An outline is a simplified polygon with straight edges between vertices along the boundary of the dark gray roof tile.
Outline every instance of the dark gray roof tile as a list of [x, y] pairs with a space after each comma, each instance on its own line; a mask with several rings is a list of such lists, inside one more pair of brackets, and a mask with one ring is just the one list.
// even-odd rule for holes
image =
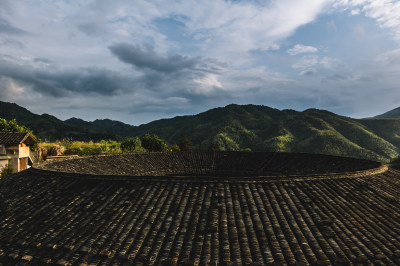
[[[375, 264], [396, 265], [400, 261], [400, 202], [391, 200], [400, 196], [400, 172], [391, 169], [377, 173], [364, 168], [364, 172], [358, 175], [343, 172], [335, 176], [326, 175], [283, 178], [230, 178], [194, 176], [175, 178], [169, 176], [125, 177], [121, 180], [108, 176], [103, 176], [71, 174], [33, 169], [0, 180], [0, 191], [8, 200], [8, 211], [0, 214], [0, 263], [23, 264], [30, 255], [33, 262], [42, 263], [47, 262], [65, 264], [152, 264], [252, 264], [256, 265], [275, 264], [319, 264], [323, 265], [342, 264]], [[148, 156], [149, 162], [162, 155], [142, 154], [138, 157]], [[161, 154], [165, 157], [180, 159], [178, 154]], [[125, 164], [134, 156], [123, 155]], [[9, 254], [19, 254], [15, 258]], [[56, 165], [61, 168], [61, 162]]]
[[23, 143], [28, 144], [32, 144], [37, 143], [37, 141], [31, 134], [23, 132], [0, 132], [0, 144], [7, 145], [13, 145]]

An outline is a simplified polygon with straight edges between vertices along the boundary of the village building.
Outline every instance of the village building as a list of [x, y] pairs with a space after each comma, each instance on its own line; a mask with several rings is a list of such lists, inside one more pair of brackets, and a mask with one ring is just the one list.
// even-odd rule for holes
[[32, 165], [32, 161], [31, 154], [29, 146], [34, 144], [38, 142], [31, 134], [24, 132], [0, 132], [0, 170], [4, 168], [9, 164], [11, 165], [14, 173], [27, 169], [29, 165]]

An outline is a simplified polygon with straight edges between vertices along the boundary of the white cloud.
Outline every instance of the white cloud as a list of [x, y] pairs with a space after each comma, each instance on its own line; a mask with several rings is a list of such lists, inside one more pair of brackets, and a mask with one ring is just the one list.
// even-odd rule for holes
[[292, 63], [292, 68], [297, 69], [295, 70], [300, 70], [299, 75], [311, 75], [315, 74], [320, 71], [329, 70], [335, 70], [339, 61], [338, 59], [329, 57], [324, 57], [320, 58], [319, 56], [315, 55], [306, 55], [308, 56], [304, 56], [298, 60], [293, 64]]
[[209, 74], [199, 79], [195, 79], [194, 82], [200, 85], [200, 86], [195, 89], [195, 93], [198, 94], [207, 94], [213, 91], [215, 87], [216, 88], [223, 88], [221, 83], [217, 80], [217, 76], [214, 74]]
[[378, 69], [385, 70], [389, 73], [391, 73], [397, 75], [400, 70], [400, 50], [399, 48], [394, 50], [386, 52], [380, 55], [374, 60], [374, 64], [380, 68]]
[[361, 10], [356, 8], [356, 9], [351, 10], [351, 14], [354, 15], [359, 15], [361, 12]]
[[353, 33], [359, 38], [362, 39], [364, 36], [365, 38], [366, 32], [365, 28], [360, 25], [355, 25], [352, 29]]
[[314, 68], [311, 68], [304, 70], [299, 73], [299, 75], [312, 75], [316, 73], [318, 71]]
[[364, 14], [369, 17], [375, 19], [382, 28], [390, 29], [393, 33], [396, 40], [400, 41], [400, 2], [393, 0], [336, 0], [334, 6], [339, 8], [350, 9], [352, 15]]
[[332, 21], [327, 22], [327, 27], [332, 30], [335, 31], [337, 31], [337, 27], [336, 24], [334, 20], [330, 20]]
[[268, 90], [273, 90], [273, 88], [278, 88], [282, 85], [293, 84], [294, 80], [287, 77], [279, 73], [275, 72], [268, 71], [265, 67], [260, 66], [244, 70], [232, 70], [226, 73], [226, 75], [219, 77], [224, 85], [238, 98], [246, 99], [240, 96], [247, 93], [253, 93], [268, 94]]
[[[219, 52], [226, 50], [231, 51], [239, 51], [244, 52], [256, 49], [265, 50], [276, 49], [277, 43], [292, 34], [297, 28], [314, 20], [317, 15], [321, 12], [328, 1], [305, 1], [286, 0], [282, 1], [274, 1], [269, 4], [262, 6], [249, 2], [245, 2], [234, 4], [231, 2], [215, 1], [211, 1], [210, 5], [220, 5], [211, 8], [207, 5], [202, 5], [202, 10], [201, 23], [197, 18], [197, 14], [189, 14], [190, 21], [187, 25], [190, 32], [205, 31], [209, 32], [209, 38], [213, 39], [212, 45], [217, 47]], [[190, 8], [197, 13], [198, 8]], [[195, 1], [194, 5], [199, 2]]]
[[324, 57], [318, 62], [325, 68], [330, 69], [334, 67], [339, 61], [338, 59], [329, 57]]
[[310, 56], [305, 56], [303, 57], [291, 66], [294, 68], [297, 69], [308, 69], [318, 64], [319, 63], [318, 58], [318, 56], [312, 55]]
[[24, 94], [25, 90], [25, 88], [10, 78], [4, 77], [0, 75], [0, 96], [3, 98], [7, 98], [13, 100], [18, 100]]
[[314, 53], [318, 52], [318, 49], [316, 47], [310, 46], [306, 46], [301, 44], [297, 44], [292, 48], [287, 50], [287, 53], [291, 55], [295, 55], [303, 53]]

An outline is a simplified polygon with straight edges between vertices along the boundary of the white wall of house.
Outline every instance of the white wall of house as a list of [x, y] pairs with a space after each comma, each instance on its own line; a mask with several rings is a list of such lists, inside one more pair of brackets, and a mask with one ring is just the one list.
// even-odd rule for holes
[[4, 168], [7, 164], [11, 164], [13, 169], [13, 172], [16, 173], [20, 171], [24, 170], [28, 168], [28, 158], [30, 155], [30, 148], [24, 144], [22, 144], [24, 143], [13, 146], [6, 146], [5, 149], [5, 154], [1, 154], [0, 157], [0, 170]]
[[29, 147], [24, 144], [20, 144], [19, 147], [19, 155], [18, 157], [20, 158], [29, 157], [30, 153], [30, 151]]
[[7, 164], [8, 164], [8, 160], [1, 159], [0, 162], [0, 170], [4, 169]]
[[0, 145], [0, 156], [5, 155], [6, 155], [6, 150], [5, 145], [1, 144]]

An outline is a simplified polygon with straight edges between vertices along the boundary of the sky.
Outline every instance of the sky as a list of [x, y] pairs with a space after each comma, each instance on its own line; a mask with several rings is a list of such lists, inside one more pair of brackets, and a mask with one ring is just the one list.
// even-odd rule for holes
[[75, 116], [89, 121], [107, 118], [135, 125], [179, 115], [190, 115], [233, 103], [265, 105], [273, 108], [303, 110], [310, 108], [324, 109], [342, 115], [359, 118], [377, 115], [400, 106], [400, 1], [388, 0], [224, 0], [133, 0], [0, 0], [0, 100], [16, 103], [37, 114], [48, 113], [64, 120]]

